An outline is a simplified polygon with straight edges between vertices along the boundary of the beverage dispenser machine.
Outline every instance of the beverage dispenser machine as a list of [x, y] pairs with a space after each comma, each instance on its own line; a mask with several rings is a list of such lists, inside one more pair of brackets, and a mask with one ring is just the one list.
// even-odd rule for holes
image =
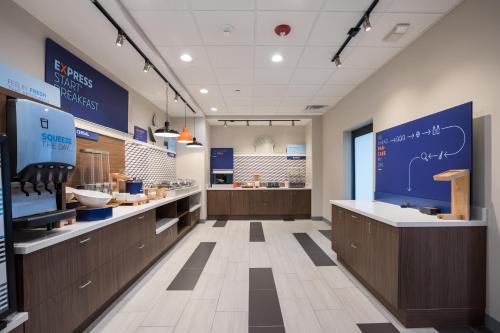
[[7, 105], [7, 134], [9, 143], [11, 171], [12, 210], [13, 224], [14, 228], [28, 228], [46, 226], [50, 230], [54, 223], [63, 220], [73, 218], [76, 214], [74, 209], [65, 209], [64, 202], [62, 198], [63, 184], [68, 181], [75, 167], [76, 161], [76, 138], [74, 117], [70, 114], [48, 106], [28, 100], [18, 99], [10, 99]]

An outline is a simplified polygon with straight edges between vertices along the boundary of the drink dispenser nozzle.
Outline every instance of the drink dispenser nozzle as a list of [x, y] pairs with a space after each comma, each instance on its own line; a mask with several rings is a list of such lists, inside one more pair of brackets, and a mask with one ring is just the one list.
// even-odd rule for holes
[[33, 184], [33, 188], [34, 192], [35, 192], [39, 195], [41, 195], [41, 191], [39, 191], [37, 187], [37, 183], [31, 183]]
[[48, 182], [44, 182], [44, 186], [45, 190], [50, 194], [53, 194], [52, 189], [51, 191], [48, 187]]
[[26, 192], [25, 186], [26, 182], [20, 182], [20, 188], [23, 193], [27, 196], [29, 196], [29, 192], [27, 190]]

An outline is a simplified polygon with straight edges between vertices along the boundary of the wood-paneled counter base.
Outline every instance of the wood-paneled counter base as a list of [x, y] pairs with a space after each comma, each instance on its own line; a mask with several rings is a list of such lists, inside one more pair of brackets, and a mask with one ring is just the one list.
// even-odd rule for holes
[[486, 269], [486, 227], [481, 226], [467, 227], [395, 227], [341, 207], [332, 204], [332, 248], [337, 253], [339, 261], [380, 301], [392, 312], [405, 327], [449, 327], [471, 325], [480, 325], [484, 322]]
[[[19, 254], [15, 255], [19, 309], [29, 313], [29, 318], [25, 325], [25, 333], [34, 333], [47, 332], [54, 333], [81, 332], [166, 251], [195, 226], [199, 219], [199, 208], [189, 210], [189, 196], [115, 222], [111, 224], [27, 254]], [[171, 223], [168, 228], [158, 229], [158, 221], [160, 219], [171, 219], [175, 223]]]
[[261, 189], [229, 189], [225, 190], [217, 189], [207, 190], [207, 209], [208, 219], [230, 219], [237, 220], [260, 219], [283, 219], [288, 218], [303, 219], [307, 219], [311, 218], [311, 189]]

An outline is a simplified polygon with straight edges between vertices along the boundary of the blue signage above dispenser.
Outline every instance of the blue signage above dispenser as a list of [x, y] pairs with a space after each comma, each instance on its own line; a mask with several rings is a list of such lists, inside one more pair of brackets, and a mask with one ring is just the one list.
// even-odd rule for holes
[[450, 206], [451, 192], [449, 182], [435, 182], [432, 176], [451, 169], [472, 169], [472, 102], [470, 102], [376, 133], [376, 188], [375, 199], [399, 204], [408, 203], [414, 207], [430, 206], [439, 208], [443, 211], [449, 211]]
[[45, 78], [46, 82], [60, 88], [61, 98], [61, 108], [79, 118], [93, 122], [103, 126], [115, 129], [124, 132], [128, 132], [128, 91], [123, 88], [77, 57], [50, 39], [46, 39]]

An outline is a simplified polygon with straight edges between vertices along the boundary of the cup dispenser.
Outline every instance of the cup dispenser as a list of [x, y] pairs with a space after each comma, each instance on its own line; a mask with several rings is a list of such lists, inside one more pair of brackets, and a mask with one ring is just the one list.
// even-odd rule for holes
[[48, 106], [28, 100], [18, 99], [9, 99], [7, 105], [7, 134], [9, 138], [9, 146], [11, 165], [12, 215], [14, 228], [21, 228], [46, 226], [50, 230], [54, 223], [63, 220], [73, 218], [76, 214], [74, 209], [63, 209], [64, 205], [62, 198], [64, 183], [68, 181], [74, 170], [76, 162], [76, 139], [74, 117], [70, 114]]

